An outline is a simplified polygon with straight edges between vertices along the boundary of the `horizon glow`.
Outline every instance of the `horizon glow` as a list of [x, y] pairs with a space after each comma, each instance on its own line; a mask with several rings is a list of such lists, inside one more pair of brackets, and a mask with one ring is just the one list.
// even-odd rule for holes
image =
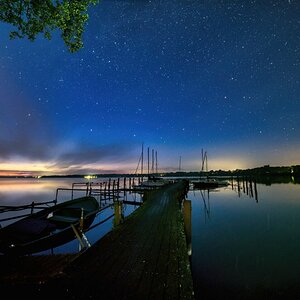
[[102, 0], [98, 5], [92, 6], [89, 12], [89, 21], [83, 34], [84, 48], [75, 53], [70, 54], [56, 31], [50, 41], [40, 36], [33, 42], [23, 39], [9, 40], [9, 33], [12, 27], [4, 23], [0, 24], [1, 41], [0, 50], [0, 174], [55, 175], [106, 173], [135, 173], [141, 153], [141, 147], [144, 142], [144, 170], [147, 170], [147, 147], [158, 152], [158, 167], [160, 171], [178, 171], [178, 160], [182, 156], [182, 171], [199, 171], [201, 166], [201, 148], [208, 152], [208, 170], [230, 170], [252, 168], [267, 165], [275, 166], [300, 164], [299, 150], [300, 144], [300, 78], [299, 25], [300, 1], [240, 1], [236, 3], [225, 3], [221, 1], [118, 1]]

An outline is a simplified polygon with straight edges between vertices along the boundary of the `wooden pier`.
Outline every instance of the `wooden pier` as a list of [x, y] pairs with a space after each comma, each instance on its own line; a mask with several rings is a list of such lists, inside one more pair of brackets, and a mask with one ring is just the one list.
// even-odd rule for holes
[[[37, 271], [34, 273], [29, 266], [28, 271], [32, 276], [27, 275], [18, 268], [16, 261], [22, 265], [22, 258], [12, 261], [1, 256], [0, 286], [2, 293], [7, 292], [10, 297], [20, 294], [25, 297], [44, 299], [48, 298], [75, 299], [194, 299], [192, 278], [187, 246], [182, 210], [182, 201], [187, 193], [188, 183], [183, 180], [177, 183], [170, 184], [159, 189], [145, 192], [143, 204], [129, 216], [90, 248], [80, 255], [74, 255], [58, 257], [54, 256], [45, 256], [38, 267], [36, 261], [40, 257], [33, 256], [23, 258], [30, 267], [30, 258]], [[14, 266], [15, 272], [11, 269], [10, 264]], [[46, 267], [50, 264], [51, 268]]]

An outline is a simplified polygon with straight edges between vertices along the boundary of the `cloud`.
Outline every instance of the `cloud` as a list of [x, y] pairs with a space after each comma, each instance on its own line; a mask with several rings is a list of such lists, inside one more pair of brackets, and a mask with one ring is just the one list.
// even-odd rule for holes
[[[54, 135], [52, 132], [51, 127], [46, 116], [41, 117], [37, 108], [31, 103], [30, 98], [17, 88], [14, 88], [8, 84], [0, 83], [0, 157], [0, 161], [6, 161], [14, 157], [21, 157], [29, 159], [41, 160], [48, 159], [52, 154], [51, 150], [54, 142]], [[3, 79], [3, 74], [0, 74], [0, 80]]]
[[35, 102], [27, 95], [13, 86], [13, 82], [3, 84], [5, 76], [0, 72], [0, 82], [2, 78], [3, 80], [0, 84], [0, 163], [4, 164], [20, 162], [43, 162], [46, 169], [67, 169], [72, 167], [77, 170], [81, 170], [80, 165], [84, 165], [102, 162], [110, 160], [116, 162], [123, 162], [134, 157], [132, 152], [134, 145], [123, 144], [119, 143], [99, 144], [84, 143], [73, 140], [69, 143], [65, 141], [68, 137], [66, 132], [55, 132], [55, 126], [50, 120], [50, 115], [41, 114], [39, 104]]
[[61, 165], [66, 164], [68, 165], [73, 164], [86, 164], [98, 162], [102, 162], [108, 160], [112, 160], [115, 162], [121, 161], [125, 161], [132, 158], [132, 152], [133, 148], [132, 145], [115, 144], [111, 144], [96, 146], [90, 146], [81, 144], [77, 144], [74, 149], [69, 150], [63, 153], [56, 158], [57, 164]]
[[[65, 168], [61, 168], [59, 173], [56, 173], [52, 171], [51, 174], [60, 175], [78, 175], [97, 174], [123, 174], [128, 173], [128, 170], [124, 169], [121, 168], [117, 169], [94, 167], [89, 167], [78, 165], [73, 165]], [[45, 173], [46, 172], [42, 173], [45, 174]]]
[[[79, 144], [74, 144], [72, 149], [68, 148], [56, 147], [58, 153], [53, 154], [53, 149], [44, 147], [44, 152], [42, 156], [39, 150], [29, 149], [27, 153], [24, 152], [24, 149], [19, 153], [17, 157], [7, 156], [8, 163], [6, 160], [2, 165], [6, 167], [5, 173], [9, 173], [7, 167], [10, 161], [12, 167], [19, 163], [20, 168], [24, 169], [28, 172], [39, 175], [44, 174], [77, 174], [122, 172], [126, 170], [126, 165], [136, 158], [137, 154], [132, 150], [136, 149], [132, 145], [110, 144], [104, 145], [90, 146]], [[23, 172], [12, 168], [10, 173]], [[45, 156], [46, 160], [40, 160]], [[24, 164], [20, 166], [20, 161]], [[13, 154], [17, 154], [16, 150]], [[35, 163], [39, 161], [37, 165]]]

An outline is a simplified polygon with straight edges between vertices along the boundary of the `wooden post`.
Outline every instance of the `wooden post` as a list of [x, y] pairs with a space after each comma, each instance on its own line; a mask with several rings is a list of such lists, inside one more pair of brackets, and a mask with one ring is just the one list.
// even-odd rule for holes
[[118, 226], [121, 222], [122, 223], [124, 218], [123, 213], [123, 202], [118, 200], [114, 202], [114, 226]]
[[99, 203], [101, 206], [102, 194], [102, 182], [100, 182], [99, 187]]
[[111, 178], [109, 178], [108, 185], [108, 192], [110, 193], [111, 182]]
[[126, 177], [124, 177], [123, 190], [124, 197], [125, 197], [126, 191]]
[[257, 185], [256, 180], [254, 180], [254, 187], [255, 199], [257, 203], [258, 201], [257, 187]]
[[107, 183], [105, 180], [104, 185], [104, 200], [106, 204], [107, 196]]
[[250, 192], [250, 197], [253, 197], [253, 190], [252, 185], [252, 181], [251, 177], [249, 182]]
[[92, 190], [93, 182], [90, 182], [89, 189], [89, 197], [92, 193]]
[[85, 209], [81, 208], [81, 215], [79, 225], [80, 230], [82, 231], [84, 226], [84, 210]]
[[72, 183], [72, 188], [71, 199], [73, 200], [74, 193], [73, 192], [74, 187], [74, 183]]
[[189, 200], [185, 199], [183, 202], [183, 210], [184, 224], [184, 228], [186, 236], [187, 247], [188, 251], [188, 255], [191, 255], [192, 253], [191, 233], [192, 232], [191, 215], [191, 200]]
[[89, 182], [87, 182], [86, 185], [86, 196], [88, 196], [89, 186]]

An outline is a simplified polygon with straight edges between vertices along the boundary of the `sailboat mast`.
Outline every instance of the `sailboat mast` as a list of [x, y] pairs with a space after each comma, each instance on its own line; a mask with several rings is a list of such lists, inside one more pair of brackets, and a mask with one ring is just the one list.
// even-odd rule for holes
[[144, 150], [144, 143], [142, 143], [142, 150], [141, 165], [141, 174], [143, 178], [143, 158], [144, 152], [143, 154]]
[[179, 173], [181, 170], [181, 155], [179, 158]]
[[201, 170], [202, 172], [204, 168], [204, 158], [203, 147], [201, 150], [202, 159], [202, 163]]
[[147, 150], [148, 154], [147, 152], [148, 156], [148, 178], [149, 176], [149, 154], [150, 156], [149, 151], [149, 146]]
[[151, 171], [153, 175], [154, 172], [154, 149], [152, 149], [152, 164]]
[[155, 153], [156, 167], [156, 175], [158, 172], [158, 167], [157, 154], [157, 150]]

